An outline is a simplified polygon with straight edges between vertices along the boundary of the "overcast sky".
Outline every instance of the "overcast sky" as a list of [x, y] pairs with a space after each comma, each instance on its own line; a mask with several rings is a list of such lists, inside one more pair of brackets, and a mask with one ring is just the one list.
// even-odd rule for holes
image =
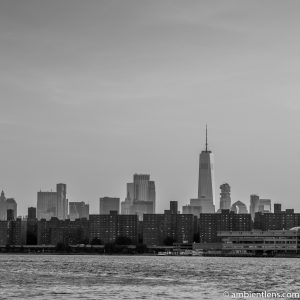
[[18, 215], [25, 215], [29, 206], [36, 206], [36, 191], [54, 189], [57, 182], [67, 183], [69, 201], [88, 201], [92, 213], [99, 213], [99, 197], [114, 196], [124, 199], [126, 192], [126, 183], [131, 181], [134, 173], [149, 173], [156, 183], [158, 212], [167, 209], [169, 200], [178, 200], [181, 207], [197, 194], [199, 152], [204, 149], [206, 122], [209, 128], [209, 146], [215, 155], [215, 165], [217, 208], [219, 207], [219, 185], [227, 181], [232, 187], [232, 202], [240, 200], [249, 205], [249, 196], [253, 193], [283, 204], [283, 208], [294, 208], [300, 212], [299, 186], [300, 174], [300, 34], [299, 1], [197, 1], [139, 1], [87, 1], [65, 0], [40, 1], [22, 0], [0, 0], [0, 188], [4, 190], [7, 197], [15, 197], [18, 204]]

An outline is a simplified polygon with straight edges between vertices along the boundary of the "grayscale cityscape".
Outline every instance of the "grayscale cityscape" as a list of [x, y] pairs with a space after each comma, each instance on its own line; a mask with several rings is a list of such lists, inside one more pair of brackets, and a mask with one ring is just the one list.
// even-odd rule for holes
[[300, 66], [299, 3], [295, 1], [267, 0], [224, 1], [162, 0], [141, 1], [135, 0], [0, 0], [0, 163], [2, 171], [0, 177], [0, 299], [7, 299], [248, 299], [300, 299], [300, 230], [299, 173], [300, 93], [299, 86]]
[[[99, 197], [99, 210], [95, 212], [89, 212], [89, 203], [69, 201], [67, 197], [67, 185], [63, 183], [57, 183], [55, 191], [38, 191], [36, 206], [28, 208], [28, 216], [17, 217], [17, 203], [14, 198], [6, 198], [4, 191], [1, 192], [0, 203], [0, 248], [2, 252], [55, 253], [62, 251], [73, 253], [79, 252], [116, 253], [130, 254], [147, 253], [162, 256], [172, 255], [193, 256], [298, 256], [300, 230], [300, 213], [295, 213], [293, 208], [282, 210], [282, 203], [274, 203], [272, 208], [271, 199], [265, 199], [255, 194], [249, 195], [250, 205], [248, 210], [247, 205], [240, 201], [231, 202], [231, 187], [229, 183], [223, 183], [220, 187], [220, 196], [217, 201], [215, 190], [214, 156], [208, 145], [208, 130], [206, 125], [204, 149], [199, 156], [198, 197], [192, 199], [180, 209], [177, 201], [170, 201], [169, 208], [162, 213], [156, 213], [156, 196], [155, 181], [150, 180], [150, 174], [134, 174], [132, 182], [126, 184], [127, 189], [124, 201], [112, 196]], [[218, 200], [220, 209], [215, 209]]]

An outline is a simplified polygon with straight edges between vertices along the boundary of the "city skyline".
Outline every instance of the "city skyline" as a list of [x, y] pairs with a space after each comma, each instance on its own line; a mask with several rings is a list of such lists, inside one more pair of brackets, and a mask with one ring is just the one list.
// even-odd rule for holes
[[[207, 125], [206, 123], [205, 136], [205, 146], [203, 152], [202, 150], [199, 157], [198, 180], [198, 198], [190, 199], [190, 204], [184, 203], [183, 207], [192, 205], [193, 206], [200, 206], [204, 205], [200, 211], [203, 213], [218, 213], [221, 209], [221, 200], [223, 192], [222, 187], [229, 184], [225, 181], [219, 188], [219, 193], [215, 191], [217, 188], [214, 181], [214, 157], [212, 151], [209, 150], [208, 145], [208, 138]], [[68, 202], [74, 203], [76, 204], [85, 203], [85, 201], [73, 201], [68, 199], [66, 192], [66, 188], [67, 184], [63, 183], [60, 183], [56, 186], [64, 186], [63, 191], [61, 192], [53, 192], [52, 189], [44, 191], [40, 189], [37, 193], [37, 197], [35, 205], [29, 206], [26, 209], [30, 207], [36, 207], [39, 213], [39, 195], [44, 193], [48, 204], [47, 196], [48, 197], [55, 199], [46, 206], [50, 206], [55, 202], [53, 214], [46, 218], [57, 217], [60, 210], [64, 217], [59, 216], [59, 219], [64, 219], [68, 217], [64, 206], [68, 207]], [[130, 193], [127, 188], [133, 189], [131, 197], [135, 200], [135, 192], [134, 183], [126, 183], [127, 189], [126, 196], [118, 198], [112, 197], [111, 195], [101, 196], [100, 200], [105, 198], [110, 199], [119, 199], [119, 207], [121, 214], [137, 214], [141, 217], [140, 213], [145, 209], [145, 213], [150, 213], [144, 208], [137, 208], [137, 211], [130, 209], [127, 211], [122, 212], [122, 203], [125, 204], [129, 197], [130, 199]], [[265, 211], [271, 211], [271, 205], [272, 199], [260, 199], [260, 195], [256, 193], [251, 193], [246, 201], [246, 211], [248, 207], [250, 213], [251, 209], [253, 196], [263, 203], [267, 201], [269, 208]], [[150, 174], [139, 174], [135, 173], [133, 177], [140, 177], [144, 180], [146, 180], [153, 184], [154, 188], [154, 200], [155, 198], [155, 181], [150, 181]], [[148, 187], [144, 186], [140, 192], [142, 192], [141, 197], [145, 197]], [[198, 203], [202, 198], [209, 201], [210, 205]], [[180, 210], [184, 213], [198, 215], [198, 212], [186, 211]], [[205, 193], [210, 196], [200, 196], [201, 192], [201, 189], [206, 191]], [[234, 204], [241, 203], [244, 205], [244, 201], [236, 200]], [[210, 170], [209, 173], [205, 173], [208, 166]], [[66, 200], [59, 200], [57, 195], [61, 195], [60, 198]], [[26, 216], [26, 214], [18, 214], [18, 216]], [[62, 201], [66, 201], [66, 204], [62, 205]], [[160, 213], [163, 211], [155, 211], [155, 213]], [[280, 202], [285, 207], [284, 201]], [[154, 207], [156, 206], [155, 199], [154, 201]], [[91, 213], [95, 213], [97, 212], [92, 210]], [[89, 202], [87, 200], [87, 206], [89, 206]], [[256, 204], [257, 210], [258, 212], [258, 204]], [[59, 209], [60, 204], [63, 208]], [[273, 201], [274, 204], [279, 202]], [[211, 204], [213, 205], [213, 209], [211, 208]], [[231, 188], [229, 185], [229, 191]], [[253, 213], [251, 213], [251, 214], [253, 218]]]
[[90, 203], [90, 211], [97, 211], [99, 197], [109, 195], [123, 200], [126, 195], [126, 183], [133, 173], [151, 174], [157, 184], [157, 212], [161, 212], [168, 207], [168, 201], [177, 200], [180, 208], [197, 195], [198, 157], [204, 146], [203, 128], [208, 122], [210, 130], [210, 144], [215, 156], [215, 174], [216, 188], [225, 182], [230, 183], [232, 203], [239, 200], [249, 205], [249, 196], [255, 194], [299, 211], [298, 190], [298, 177], [300, 144], [297, 139], [300, 129], [298, 117], [300, 108], [298, 80], [300, 39], [298, 33], [300, 22], [297, 14], [300, 4], [296, 2], [268, 1], [185, 2], [179, 1], [98, 1], [86, 5], [80, 1], [28, 1], [5, 0], [0, 2], [0, 76], [1, 164], [0, 188], [17, 200], [19, 214], [25, 215], [28, 206], [35, 206], [37, 190], [49, 189], [56, 182], [66, 182], [69, 188], [69, 200]]

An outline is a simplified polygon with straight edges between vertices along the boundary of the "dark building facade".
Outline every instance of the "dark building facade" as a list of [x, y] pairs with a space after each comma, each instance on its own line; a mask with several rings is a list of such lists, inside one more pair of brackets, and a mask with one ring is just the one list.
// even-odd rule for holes
[[65, 244], [71, 245], [88, 243], [89, 231], [89, 227], [88, 220], [84, 219], [78, 219], [74, 221], [67, 220], [63, 221], [56, 218], [52, 218], [49, 222], [44, 219], [37, 222], [37, 245], [56, 245], [60, 243]]
[[7, 220], [9, 221], [13, 221], [15, 219], [14, 214], [14, 210], [12, 209], [8, 209], [7, 212]]
[[143, 243], [149, 246], [154, 246], [163, 245], [167, 243], [192, 243], [194, 240], [195, 227], [195, 223], [197, 223], [197, 217], [195, 217], [191, 214], [179, 214], [177, 201], [170, 201], [170, 210], [165, 210], [164, 214], [144, 214], [143, 223]]
[[6, 245], [8, 244], [9, 236], [8, 223], [10, 222], [6, 221], [0, 221], [0, 245]]
[[248, 231], [252, 229], [252, 223], [250, 214], [236, 214], [235, 212], [228, 210], [223, 210], [219, 213], [205, 214], [200, 214], [199, 221], [199, 237], [201, 243], [212, 243], [221, 242], [221, 238], [218, 236], [218, 232], [223, 231]]
[[35, 219], [37, 218], [36, 213], [36, 207], [29, 207], [28, 210], [28, 219]]
[[222, 252], [227, 254], [240, 255], [256, 255], [260, 256], [265, 255], [270, 256], [274, 256], [278, 254], [285, 254], [283, 255], [291, 254], [298, 255], [300, 248], [300, 230], [297, 228], [289, 230], [279, 230], [261, 231], [257, 230], [253, 231], [240, 231], [232, 232], [224, 231], [217, 233], [222, 239]]
[[89, 239], [91, 243], [96, 240], [100, 240], [103, 244], [115, 242], [117, 238], [121, 237], [130, 239], [132, 243], [136, 244], [138, 240], [138, 215], [119, 215], [116, 211], [111, 211], [110, 214], [104, 215], [90, 215], [89, 224]]
[[26, 243], [26, 230], [27, 222], [21, 219], [22, 218], [17, 218], [16, 220], [6, 221], [0, 221], [0, 245], [25, 245]]
[[283, 229], [287, 230], [294, 227], [300, 226], [300, 213], [296, 213], [295, 214], [294, 209], [286, 209], [285, 211], [281, 211], [281, 205], [279, 204], [274, 204], [274, 213], [269, 213], [259, 212], [255, 213], [254, 224], [254, 229], [265, 231], [270, 230], [283, 230]]

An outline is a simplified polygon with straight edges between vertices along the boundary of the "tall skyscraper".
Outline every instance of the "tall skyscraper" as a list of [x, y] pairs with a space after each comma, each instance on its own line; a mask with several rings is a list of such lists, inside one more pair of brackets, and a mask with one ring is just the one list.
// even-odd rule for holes
[[231, 193], [230, 185], [227, 183], [225, 183], [220, 186], [221, 191], [220, 196], [220, 210], [225, 209], [230, 209], [231, 205], [231, 200], [230, 191]]
[[156, 207], [156, 197], [155, 182], [153, 181], [149, 181], [149, 197], [148, 199], [151, 203], [152, 201], [152, 207], [153, 213], [155, 213]]
[[134, 188], [134, 201], [148, 201], [149, 197], [149, 185], [150, 175], [138, 174], [134, 174], [133, 180]]
[[127, 194], [126, 199], [128, 199], [128, 200], [131, 204], [133, 203], [134, 195], [134, 183], [127, 183]]
[[56, 185], [57, 199], [57, 215], [58, 219], [63, 220], [67, 219], [68, 213], [68, 201], [66, 197], [66, 184], [60, 183]]
[[200, 213], [215, 213], [215, 207], [214, 203], [215, 199], [215, 192], [214, 187], [215, 189], [214, 174], [214, 161], [212, 152], [208, 150], [208, 146], [207, 125], [206, 128], [206, 139], [205, 150], [201, 152], [200, 156], [199, 165], [198, 191], [198, 199], [190, 199], [190, 204], [182, 207], [183, 213], [190, 213], [194, 215], [199, 217]]
[[133, 183], [127, 184], [127, 195], [125, 201], [121, 203], [121, 214], [138, 214], [139, 220], [143, 220], [143, 214], [150, 214], [155, 213], [156, 192], [155, 189], [155, 182], [150, 180], [150, 175], [142, 174], [134, 174], [133, 179]]
[[17, 204], [14, 198], [6, 198], [4, 192], [5, 191], [2, 191], [0, 197], [0, 220], [4, 221], [7, 220], [7, 210], [10, 210], [10, 214], [13, 213], [13, 218], [16, 219], [17, 217]]
[[38, 220], [44, 219], [49, 220], [53, 217], [57, 217], [57, 194], [56, 192], [52, 192], [46, 191], [47, 192], [39, 191], [37, 194], [37, 216]]
[[3, 190], [2, 190], [0, 198], [0, 221], [3, 221], [7, 220], [7, 211], [6, 198]]
[[254, 220], [255, 213], [258, 212], [259, 208], [259, 196], [254, 194], [250, 195], [250, 212], [252, 220]]
[[53, 217], [63, 220], [67, 219], [68, 213], [68, 201], [66, 197], [66, 184], [59, 183], [56, 187], [56, 192], [43, 192], [41, 191], [37, 193], [37, 216], [38, 220], [44, 219], [49, 220]]
[[7, 198], [6, 202], [7, 206], [7, 210], [11, 210], [13, 211], [13, 215], [14, 219], [17, 219], [17, 204], [14, 198]]
[[106, 197], [102, 197], [104, 198], [100, 198], [100, 210], [99, 210], [101, 215], [109, 215], [110, 213], [110, 211], [116, 211], [119, 215], [120, 207], [120, 198]]
[[252, 219], [254, 220], [255, 214], [257, 212], [271, 212], [271, 200], [269, 199], [260, 199], [258, 195], [250, 195], [250, 211]]
[[36, 219], [36, 208], [34, 207], [28, 207], [28, 218], [29, 220], [33, 220]]
[[206, 125], [206, 139], [205, 150], [201, 152], [200, 156], [199, 167], [198, 195], [198, 199], [200, 200], [200, 205], [202, 208], [202, 213], [215, 213], [215, 208], [214, 204], [215, 200], [215, 192], [214, 169], [214, 158], [212, 152], [208, 149], [207, 130], [207, 126]]
[[134, 187], [133, 183], [127, 183], [127, 189], [125, 201], [121, 202], [121, 214], [123, 214], [127, 215], [131, 214], [131, 209], [133, 204], [134, 194]]

